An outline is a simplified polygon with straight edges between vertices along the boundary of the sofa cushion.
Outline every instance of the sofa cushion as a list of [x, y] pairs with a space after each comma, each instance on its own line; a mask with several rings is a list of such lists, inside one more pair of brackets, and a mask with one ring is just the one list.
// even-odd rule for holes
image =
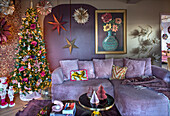
[[52, 101], [57, 99], [58, 100], [77, 100], [77, 101], [79, 100], [79, 96], [83, 94], [88, 92], [89, 87], [92, 86], [95, 91], [97, 91], [99, 86], [101, 85], [103, 86], [105, 91], [110, 95], [113, 96], [114, 90], [113, 92], [113, 87], [109, 80], [107, 79], [90, 79], [87, 81], [74, 81], [76, 82], [70, 81], [66, 81], [62, 84], [59, 85], [57, 84], [52, 85]]
[[126, 75], [126, 78], [129, 78], [140, 77], [144, 75], [145, 65], [145, 61], [133, 60], [125, 58], [124, 61], [124, 66], [129, 68], [127, 70], [125, 77]]
[[127, 67], [122, 67], [113, 65], [112, 71], [112, 75], [110, 79], [110, 80], [115, 79], [125, 79], [125, 75], [127, 70]]
[[113, 58], [111, 59], [93, 59], [94, 66], [96, 78], [110, 78], [111, 77], [113, 62]]
[[70, 73], [70, 80], [73, 81], [87, 81], [88, 80], [88, 76], [87, 71], [86, 69], [83, 69], [79, 70], [72, 70]]
[[70, 78], [70, 71], [73, 70], [78, 70], [78, 60], [77, 59], [75, 60], [62, 60], [59, 62], [63, 72], [64, 78], [64, 80], [69, 80]]
[[168, 98], [164, 95], [160, 93], [157, 93], [157, 92], [150, 89], [145, 88], [135, 87], [128, 85], [119, 85], [114, 91], [114, 93], [115, 103], [118, 109], [122, 116], [141, 116], [142, 113], [142, 116], [168, 116], [169, 111], [169, 103]]
[[130, 58], [130, 59], [140, 61], [145, 61], [145, 66], [144, 75], [147, 76], [152, 76], [152, 72], [151, 63], [151, 58], [142, 58], [134, 59]]
[[112, 63], [116, 66], [124, 67], [122, 66], [124, 66], [123, 63], [123, 58], [119, 58], [121, 59], [114, 59], [114, 63]]
[[78, 61], [78, 65], [79, 69], [86, 69], [88, 74], [88, 78], [95, 78], [94, 69], [93, 61]]

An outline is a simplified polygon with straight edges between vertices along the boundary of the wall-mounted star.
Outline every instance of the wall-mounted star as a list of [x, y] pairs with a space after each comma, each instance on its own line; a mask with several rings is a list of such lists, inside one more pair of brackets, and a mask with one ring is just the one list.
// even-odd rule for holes
[[50, 24], [54, 25], [53, 30], [57, 28], [59, 36], [60, 34], [60, 28], [61, 28], [66, 31], [68, 31], [62, 26], [68, 22], [61, 22], [62, 18], [62, 15], [59, 19], [58, 21], [54, 14], [53, 13], [53, 17], [55, 22], [47, 22]]
[[74, 46], [75, 42], [76, 39], [75, 39], [71, 41], [69, 41], [66, 37], [67, 45], [66, 45], [62, 48], [69, 48], [70, 54], [72, 53], [72, 49], [74, 48], [78, 48], [75, 44]]

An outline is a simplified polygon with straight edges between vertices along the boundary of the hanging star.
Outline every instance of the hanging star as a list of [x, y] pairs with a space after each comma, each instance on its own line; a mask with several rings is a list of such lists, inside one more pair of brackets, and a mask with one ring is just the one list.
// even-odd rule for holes
[[69, 41], [66, 37], [67, 45], [62, 48], [69, 48], [70, 54], [72, 53], [72, 49], [74, 48], [78, 48], [75, 44], [74, 46], [75, 42], [76, 39], [72, 40], [74, 41]]
[[54, 31], [57, 27], [58, 33], [60, 36], [60, 28], [61, 28], [66, 31], [67, 31], [62, 25], [66, 24], [68, 22], [61, 22], [62, 18], [62, 15], [59, 19], [58, 21], [54, 14], [53, 13], [53, 17], [55, 22], [47, 22], [50, 24], [54, 25], [53, 29]]

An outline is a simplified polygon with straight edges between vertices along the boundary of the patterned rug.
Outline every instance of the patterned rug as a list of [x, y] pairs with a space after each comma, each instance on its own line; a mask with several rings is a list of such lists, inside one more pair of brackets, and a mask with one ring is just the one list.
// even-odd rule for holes
[[[17, 116], [37, 116], [37, 115], [41, 109], [48, 105], [51, 101], [49, 100], [32, 100], [28, 102], [28, 103], [23, 110], [24, 111], [18, 111], [16, 115]], [[76, 106], [77, 110], [76, 111], [76, 116], [91, 116], [91, 112], [87, 110], [86, 110], [79, 105], [77, 101]], [[106, 111], [103, 111], [101, 112], [102, 116], [121, 116], [119, 112], [116, 107], [115, 105], [114, 108], [113, 106], [110, 110]]]

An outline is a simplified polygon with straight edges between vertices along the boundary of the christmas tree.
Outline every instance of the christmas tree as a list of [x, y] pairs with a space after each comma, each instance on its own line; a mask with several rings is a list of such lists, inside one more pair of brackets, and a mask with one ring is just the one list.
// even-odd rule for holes
[[100, 85], [97, 91], [97, 95], [99, 99], [99, 100], [103, 100], [107, 98], [106, 93], [103, 86], [101, 85]]
[[38, 22], [38, 16], [36, 10], [32, 8], [30, 8], [26, 10], [25, 16], [26, 17], [22, 18], [22, 24], [20, 29], [19, 38], [19, 42], [16, 49], [17, 51], [16, 56], [15, 60], [16, 59], [14, 71], [11, 74], [11, 80], [10, 85], [12, 85], [16, 93], [19, 92], [20, 92], [25, 95], [31, 91], [33, 92], [35, 91], [37, 92], [45, 87], [50, 85], [51, 81], [51, 75], [49, 71], [47, 60], [45, 56], [46, 54], [45, 44], [43, 39], [42, 38], [42, 33], [40, 29], [40, 26]]

